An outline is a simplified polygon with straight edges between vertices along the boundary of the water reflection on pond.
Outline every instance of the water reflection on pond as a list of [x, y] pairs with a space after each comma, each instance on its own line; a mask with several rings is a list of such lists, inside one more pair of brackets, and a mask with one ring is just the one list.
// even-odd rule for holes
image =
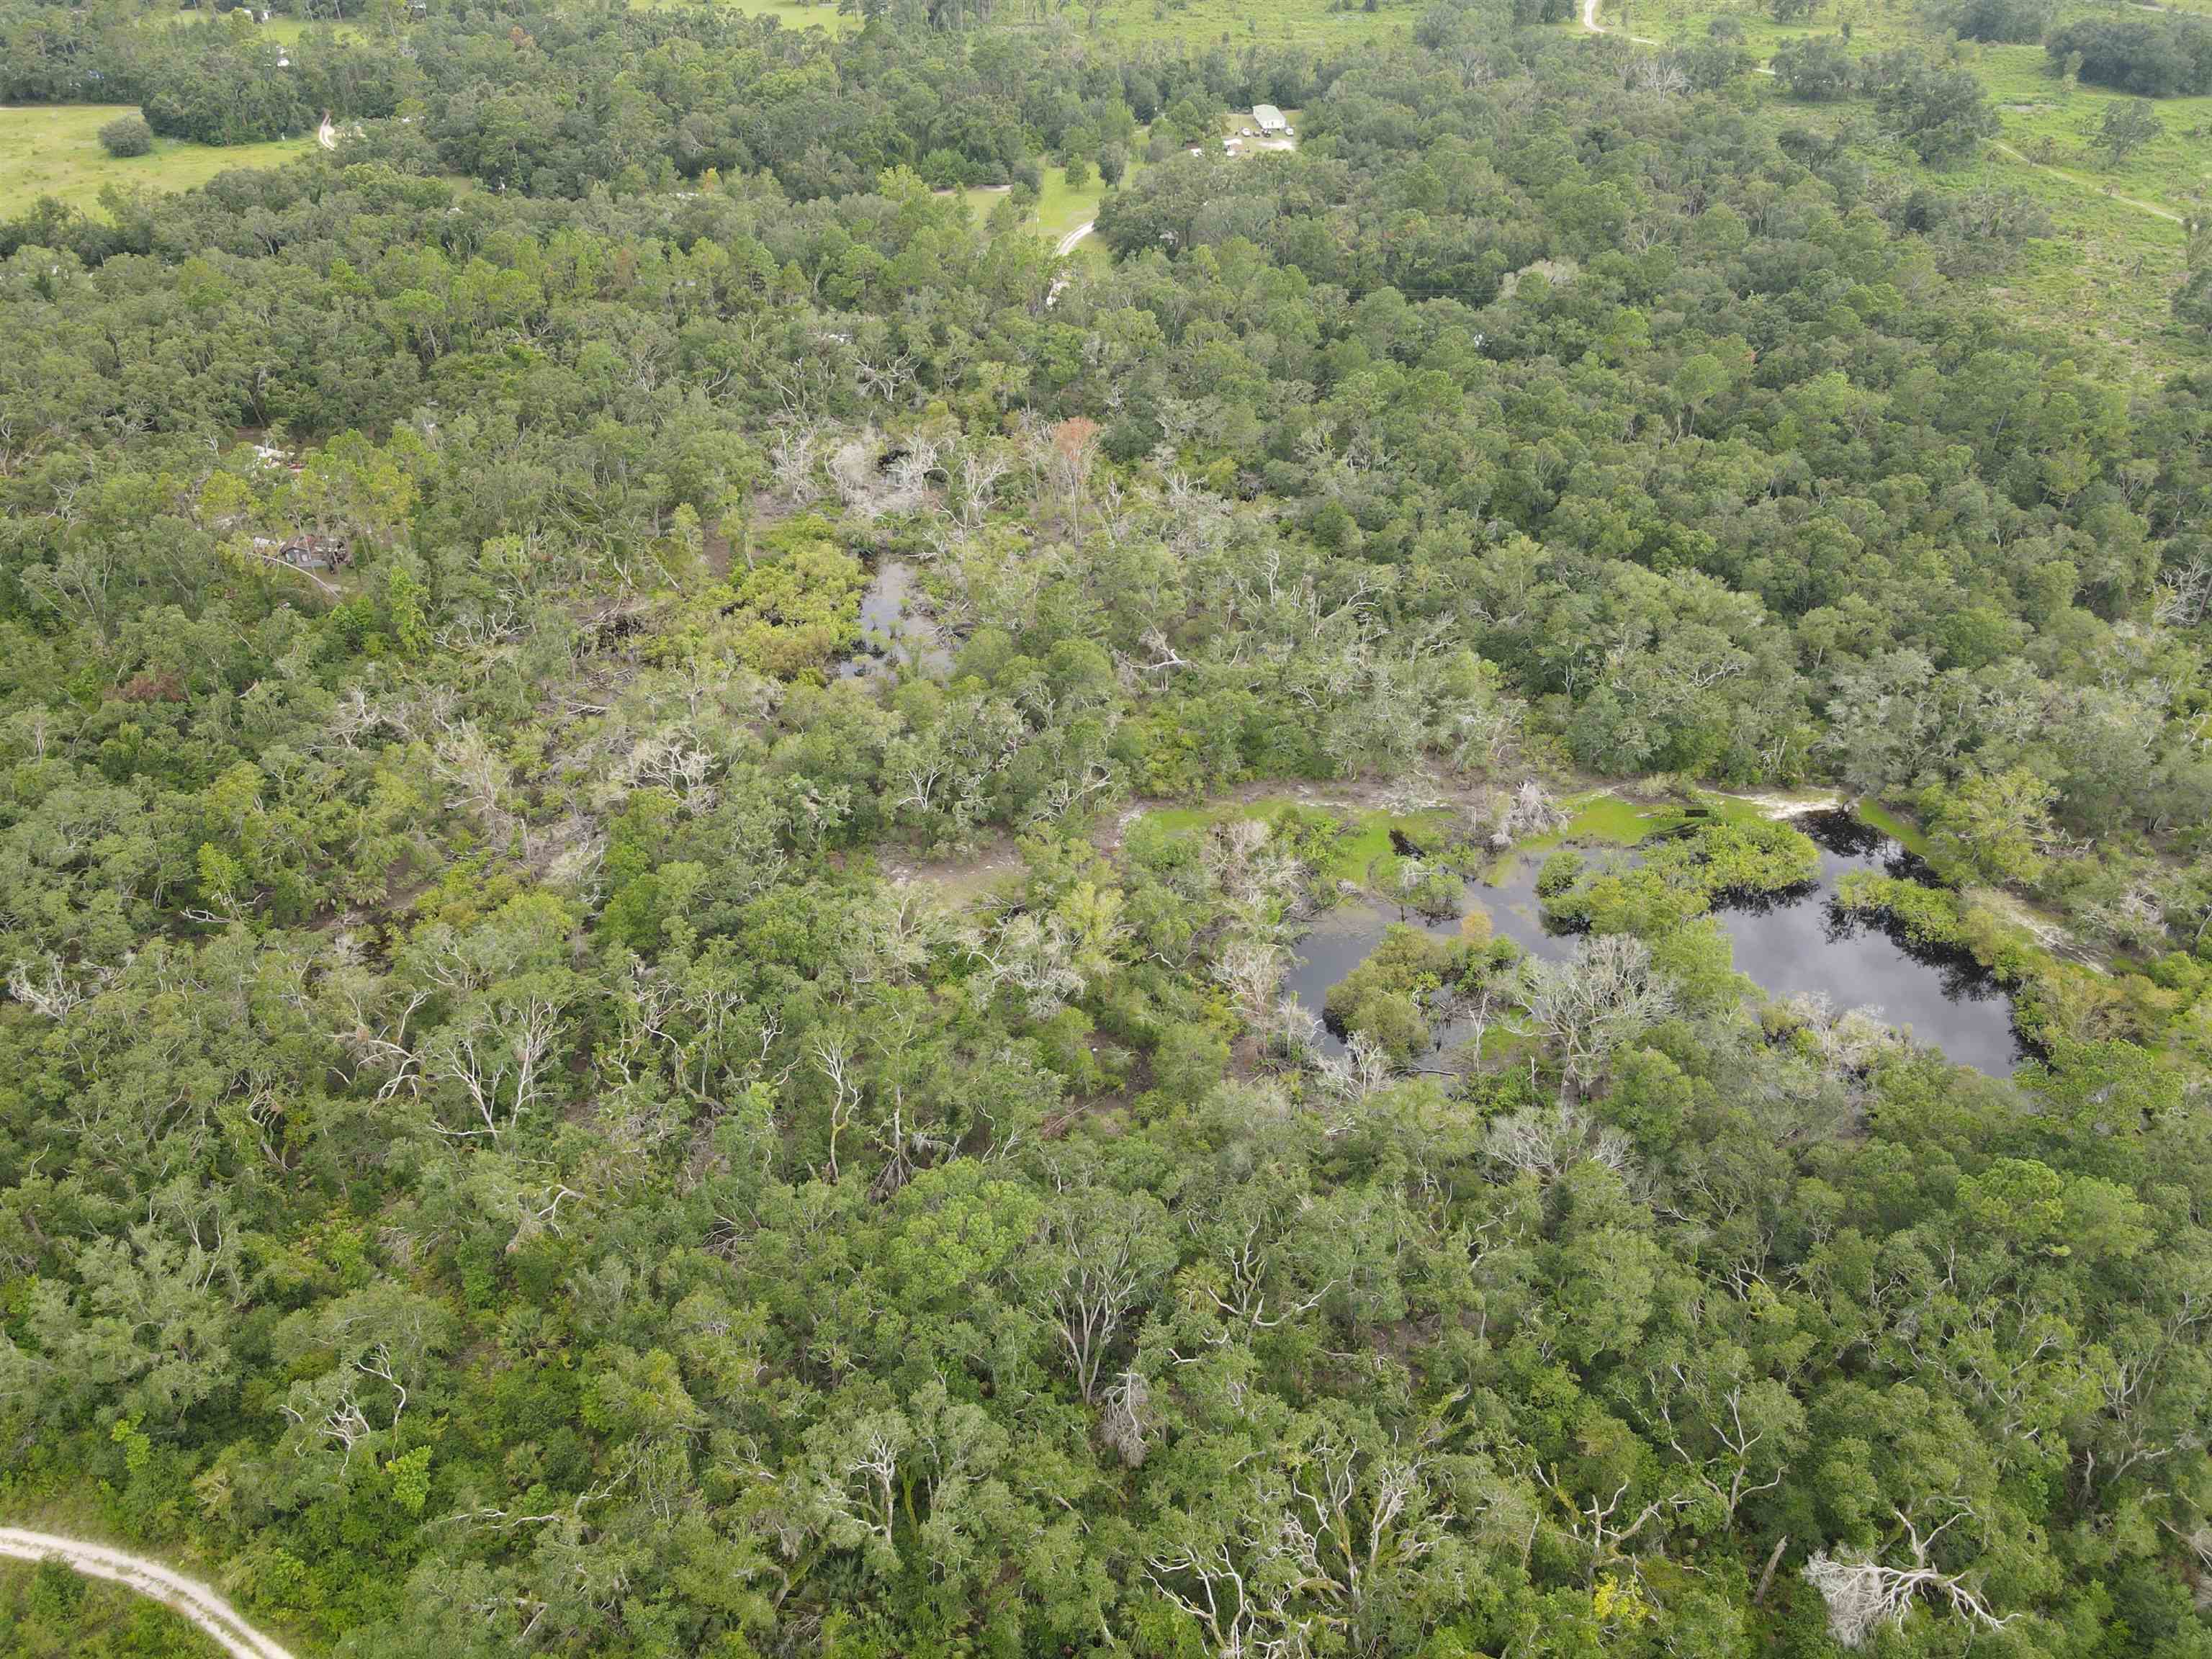
[[935, 673], [950, 667], [951, 654], [939, 644], [937, 629], [920, 611], [915, 567], [902, 560], [890, 559], [878, 566], [861, 597], [860, 606], [860, 649], [839, 666], [840, 677], [851, 678], [918, 666], [926, 672]]
[[[1795, 821], [1820, 849], [1817, 880], [1785, 895], [1718, 906], [1716, 915], [1732, 939], [1735, 967], [1777, 1000], [1806, 994], [1825, 996], [1838, 1008], [1864, 1007], [1954, 1060], [1996, 1076], [2009, 1075], [2026, 1055], [2014, 1027], [2009, 1000], [1984, 969], [1962, 953], [1916, 949], [1883, 925], [1845, 913], [1834, 901], [1838, 883], [1845, 874], [1865, 869], [1906, 879], [1929, 880], [1927, 870], [1895, 842], [1843, 811], [1808, 815]], [[1370, 954], [1388, 927], [1402, 920], [1396, 908], [1358, 900], [1325, 912], [1296, 947], [1297, 960], [1285, 980], [1285, 992], [1316, 1014], [1322, 1011], [1327, 992]], [[1494, 930], [1538, 957], [1559, 959], [1573, 954], [1575, 939], [1546, 927], [1534, 890], [1539, 857], [1513, 858], [1496, 882], [1468, 884], [1463, 904], [1486, 910]], [[1402, 919], [1442, 939], [1457, 936], [1458, 920], [1428, 921], [1409, 915]], [[1340, 1033], [1326, 1039], [1339, 1048]]]
[[2009, 1075], [2027, 1056], [2014, 1026], [2010, 1000], [1986, 970], [1963, 952], [1913, 948], [1883, 924], [1844, 913], [1833, 902], [1838, 882], [1853, 871], [1872, 871], [1905, 879], [1933, 880], [1925, 867], [1895, 842], [1844, 812], [1810, 815], [1798, 823], [1820, 849], [1820, 877], [1808, 894], [1783, 902], [1723, 908], [1718, 913], [1733, 941], [1736, 966], [1775, 998], [1822, 993], [1840, 1007], [1865, 1006], [1891, 1024], [1910, 1028], [1916, 1042], [1939, 1048], [1951, 1059], [1996, 1076]]

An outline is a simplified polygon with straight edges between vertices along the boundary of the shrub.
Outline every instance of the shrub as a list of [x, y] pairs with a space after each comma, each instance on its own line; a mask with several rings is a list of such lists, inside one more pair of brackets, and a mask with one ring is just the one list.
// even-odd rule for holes
[[1431, 1041], [1430, 1007], [1455, 971], [1455, 954], [1451, 946], [1410, 927], [1391, 926], [1370, 956], [1328, 992], [1325, 1006], [1330, 1024], [1343, 1033], [1365, 1032], [1395, 1060], [1404, 1064], [1425, 1049]]
[[2055, 8], [2050, 0], [1958, 0], [1944, 15], [1944, 21], [1959, 36], [1987, 42], [2014, 43], [2040, 41], [2053, 20]]
[[2095, 17], [2081, 19], [2052, 33], [2045, 43], [2053, 72], [2059, 72], [2075, 53], [2080, 53], [2079, 79], [2147, 98], [2212, 93], [2212, 30], [2197, 21], [2168, 17]]
[[1707, 823], [1680, 839], [1662, 844], [1650, 855], [1652, 866], [1710, 899], [1726, 894], [1744, 896], [1783, 893], [1815, 879], [1819, 872], [1819, 849], [1810, 839], [1786, 823], [1760, 820]]
[[1910, 943], [1922, 948], [1967, 949], [1970, 939], [1960, 903], [1955, 895], [1909, 880], [1858, 870], [1844, 876], [1838, 884], [1837, 902], [1846, 913], [1887, 921], [1898, 927]]
[[1839, 36], [1809, 37], [1784, 43], [1774, 54], [1773, 71], [1792, 98], [1806, 101], [1830, 101], [1850, 97], [1856, 83], [1854, 63]]
[[98, 140], [109, 155], [120, 158], [143, 156], [152, 151], [154, 131], [143, 116], [135, 112], [119, 117], [102, 125], [98, 131]]
[[1561, 848], [1548, 856], [1540, 869], [1534, 889], [1540, 896], [1549, 897], [1565, 893], [1574, 886], [1584, 872], [1585, 860], [1580, 853], [1571, 848]]

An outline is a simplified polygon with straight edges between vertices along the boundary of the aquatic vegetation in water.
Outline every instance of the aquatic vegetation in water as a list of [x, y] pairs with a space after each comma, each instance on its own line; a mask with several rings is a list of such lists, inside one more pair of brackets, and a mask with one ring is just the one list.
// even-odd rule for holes
[[1673, 880], [1713, 899], [1720, 896], [1771, 896], [1787, 892], [1816, 880], [1820, 868], [1820, 849], [1809, 837], [1784, 821], [1741, 820], [1706, 823], [1655, 847], [1650, 855], [1650, 864]]
[[1397, 924], [1386, 928], [1374, 951], [1328, 991], [1325, 1005], [1328, 1025], [1335, 1032], [1363, 1031], [1401, 1064], [1429, 1047], [1431, 1033], [1431, 1012], [1447, 982], [1455, 975], [1456, 958], [1465, 949], [1410, 927]]
[[[2039, 982], [2009, 960], [1960, 945], [1960, 901], [1891, 838], [1845, 814], [1834, 811], [1771, 826], [1716, 820], [1642, 850], [1560, 848], [1541, 862], [1524, 855], [1464, 890], [1460, 908], [1531, 957], [1558, 961], [1574, 956], [1582, 936], [1632, 935], [1651, 940], [1666, 958], [1698, 958], [1698, 984], [1751, 988], [1777, 1002], [1805, 998], [1859, 1018], [1910, 1026], [1916, 1040], [1997, 1076], [2011, 1072], [2038, 1027], [2032, 1005], [2015, 1013], [2002, 987], [2021, 981], [2032, 1001]], [[1300, 942], [1284, 988], [1301, 1005], [1331, 1015], [1324, 1042], [1339, 1045], [1350, 1030], [1388, 1027], [1395, 1050], [1407, 1053], [1407, 1006], [1373, 1003], [1374, 973], [1340, 997], [1332, 992], [1358, 975], [1401, 917], [1370, 902], [1328, 909]], [[1427, 1001], [1431, 1030], [1455, 1041], [1467, 1000], [1463, 992]], [[1462, 937], [1456, 918], [1403, 929], [1447, 945]], [[1913, 928], [1899, 924], [1893, 913], [1907, 909], [1919, 920]]]

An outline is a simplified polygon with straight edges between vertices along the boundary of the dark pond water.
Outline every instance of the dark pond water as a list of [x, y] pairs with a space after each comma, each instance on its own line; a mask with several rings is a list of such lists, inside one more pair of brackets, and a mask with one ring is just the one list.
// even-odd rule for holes
[[[1928, 871], [1896, 842], [1843, 812], [1802, 816], [1795, 822], [1821, 849], [1818, 879], [1786, 895], [1717, 907], [1717, 916], [1732, 940], [1735, 966], [1774, 999], [1823, 994], [1840, 1010], [1862, 1006], [1953, 1059], [1996, 1076], [2009, 1075], [2027, 1055], [2013, 1026], [2010, 1002], [1984, 969], [1963, 954], [1916, 950], [1882, 926], [1850, 915], [1834, 902], [1838, 883], [1849, 872], [1868, 869], [1905, 879], [1930, 880]], [[1326, 912], [1296, 947], [1297, 960], [1285, 980], [1285, 991], [1317, 1014], [1322, 1011], [1327, 991], [1369, 955], [1388, 927], [1401, 920], [1396, 909], [1361, 901]], [[1468, 884], [1464, 905], [1486, 911], [1495, 930], [1539, 958], [1559, 959], [1573, 954], [1577, 940], [1547, 927], [1534, 891], [1537, 857], [1516, 858], [1498, 882]], [[1405, 921], [1441, 938], [1457, 935], [1457, 918], [1431, 922], [1408, 915]]]
[[1992, 1075], [2007, 1076], [2027, 1056], [2014, 1027], [2010, 1000], [1986, 971], [1963, 952], [1913, 948], [1887, 927], [1844, 913], [1833, 902], [1837, 884], [1844, 875], [1862, 869], [1932, 884], [1929, 871], [1899, 844], [1844, 812], [1829, 812], [1801, 817], [1796, 823], [1821, 849], [1820, 877], [1804, 894], [1720, 908], [1719, 918], [1733, 939], [1735, 965], [1774, 997], [1825, 993], [1839, 1008], [1864, 1007], [1954, 1060]]
[[915, 574], [912, 566], [902, 560], [886, 560], [878, 567], [861, 598], [860, 608], [860, 650], [840, 665], [840, 677], [851, 678], [917, 666], [931, 673], [950, 666], [951, 655], [939, 642], [938, 632], [919, 609]]

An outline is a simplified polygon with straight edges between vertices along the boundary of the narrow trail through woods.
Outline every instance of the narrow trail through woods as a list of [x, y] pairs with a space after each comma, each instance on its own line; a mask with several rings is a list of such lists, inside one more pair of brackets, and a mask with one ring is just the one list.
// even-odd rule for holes
[[248, 1624], [222, 1595], [207, 1584], [176, 1572], [158, 1561], [109, 1547], [56, 1534], [15, 1528], [0, 1528], [0, 1557], [33, 1562], [55, 1558], [82, 1574], [113, 1582], [167, 1605], [217, 1643], [233, 1659], [295, 1659], [288, 1649]]
[[[1990, 140], [1991, 148], [2012, 160], [2087, 191], [2097, 191], [2098, 186], [2060, 168], [2033, 161], [2009, 144], [2001, 141]], [[2109, 199], [2177, 224], [2186, 223], [2184, 215], [2142, 200], [2109, 191], [2102, 191]]]
[[[1585, 31], [1600, 34], [1613, 34], [1620, 32], [1602, 26], [1596, 21], [1600, 0], [1583, 0], [1582, 21]], [[1625, 38], [1634, 43], [1650, 46], [1656, 46], [1662, 44], [1655, 40], [1627, 33]]]

